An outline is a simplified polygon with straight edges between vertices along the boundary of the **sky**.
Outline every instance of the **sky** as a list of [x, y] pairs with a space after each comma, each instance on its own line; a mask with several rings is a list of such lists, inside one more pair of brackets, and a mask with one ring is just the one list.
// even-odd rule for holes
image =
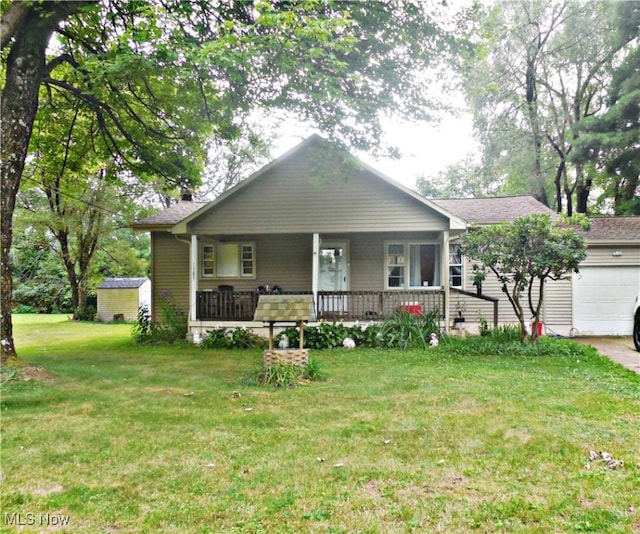
[[[449, 165], [463, 160], [470, 154], [479, 154], [478, 143], [473, 137], [471, 117], [462, 113], [459, 117], [451, 116], [445, 117], [439, 124], [429, 123], [411, 123], [398, 120], [388, 122], [384, 127], [386, 140], [395, 144], [401, 152], [401, 157], [397, 159], [387, 158], [377, 158], [362, 152], [352, 154], [372, 167], [405, 186], [414, 189], [417, 178], [423, 176], [433, 176], [446, 169]], [[272, 156], [278, 157], [296, 145], [310, 133], [298, 131], [283, 135], [276, 139]]]
[[395, 122], [385, 128], [386, 135], [393, 141], [397, 143], [402, 155], [399, 159], [386, 158], [377, 160], [364, 154], [358, 154], [359, 158], [396, 181], [408, 187], [414, 188], [417, 177], [426, 176], [433, 176], [446, 169], [449, 165], [463, 160], [470, 154], [478, 154], [478, 144], [473, 137], [471, 117], [464, 115], [460, 117], [447, 117], [440, 124]]

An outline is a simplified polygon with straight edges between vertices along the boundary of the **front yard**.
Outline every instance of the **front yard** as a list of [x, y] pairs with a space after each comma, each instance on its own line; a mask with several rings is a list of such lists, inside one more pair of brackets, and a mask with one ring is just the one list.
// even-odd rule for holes
[[[61, 316], [15, 316], [16, 339], [21, 357], [54, 373], [53, 381], [12, 381], [4, 385], [2, 395], [2, 513], [0, 531], [130, 532], [365, 533], [601, 532], [640, 533], [640, 376], [571, 341], [545, 340], [546, 355], [512, 355], [497, 348], [494, 354], [474, 354], [473, 343], [412, 352], [369, 350], [311, 351], [329, 379], [293, 389], [272, 389], [248, 385], [247, 379], [262, 363], [261, 350], [205, 351], [192, 346], [140, 347], [130, 341], [128, 325], [72, 324]], [[590, 459], [590, 452], [608, 452], [616, 463], [607, 466], [600, 455]]]

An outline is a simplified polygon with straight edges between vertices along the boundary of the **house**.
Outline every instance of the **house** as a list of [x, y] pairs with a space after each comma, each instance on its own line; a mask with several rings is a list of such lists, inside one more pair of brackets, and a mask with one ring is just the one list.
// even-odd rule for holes
[[151, 281], [147, 278], [107, 278], [103, 282], [97, 289], [97, 312], [98, 320], [102, 322], [109, 322], [115, 320], [134, 321], [137, 317], [139, 306], [150, 306], [151, 302]]
[[[482, 316], [504, 323], [516, 320], [512, 310], [497, 284], [487, 279], [481, 296], [476, 295], [470, 280], [471, 265], [458, 252], [458, 241], [471, 223], [488, 224], [535, 213], [554, 213], [530, 196], [475, 199], [430, 200], [388, 178], [315, 134], [206, 205], [186, 200], [166, 210], [134, 223], [135, 230], [151, 232], [153, 314], [157, 313], [159, 299], [170, 297], [177, 306], [188, 312], [191, 332], [206, 330], [227, 321], [251, 321], [260, 293], [314, 294], [317, 318], [355, 320], [376, 320], [396, 310], [425, 311], [438, 309], [447, 327], [458, 310], [464, 310], [468, 322], [478, 322]], [[572, 282], [550, 284], [542, 320], [567, 333], [572, 327]]]

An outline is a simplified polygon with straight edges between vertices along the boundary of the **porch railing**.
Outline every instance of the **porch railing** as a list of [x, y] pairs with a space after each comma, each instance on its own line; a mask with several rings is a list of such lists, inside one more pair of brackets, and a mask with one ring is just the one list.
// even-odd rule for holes
[[[316, 315], [318, 319], [333, 320], [378, 320], [401, 309], [416, 313], [438, 310], [443, 317], [445, 308], [445, 294], [443, 290], [432, 289], [427, 291], [324, 291], [318, 292], [316, 306]], [[249, 321], [253, 319], [259, 296], [255, 291], [202, 291], [197, 293], [196, 314], [199, 321], [220, 320]], [[289, 294], [311, 294], [311, 292], [292, 292]]]

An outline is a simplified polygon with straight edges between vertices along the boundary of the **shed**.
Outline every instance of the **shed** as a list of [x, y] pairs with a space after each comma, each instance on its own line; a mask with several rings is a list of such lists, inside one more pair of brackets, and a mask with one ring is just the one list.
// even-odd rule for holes
[[98, 320], [102, 322], [109, 322], [115, 320], [134, 321], [137, 317], [139, 307], [144, 305], [149, 307], [151, 302], [151, 281], [147, 278], [107, 278], [97, 289], [97, 312]]

